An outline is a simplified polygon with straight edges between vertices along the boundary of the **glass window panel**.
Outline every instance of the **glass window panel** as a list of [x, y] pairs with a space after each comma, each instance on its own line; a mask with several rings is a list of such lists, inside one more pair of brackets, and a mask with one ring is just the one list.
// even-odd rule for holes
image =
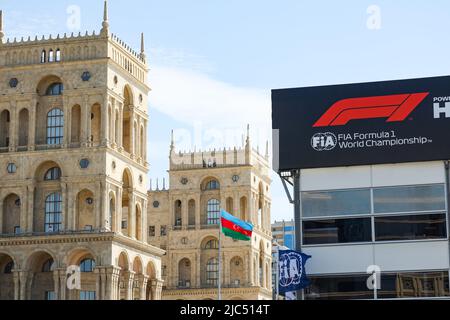
[[447, 297], [450, 295], [449, 288], [449, 280], [447, 271], [439, 271], [435, 272], [406, 272], [391, 274], [381, 274], [381, 288], [378, 292], [378, 298], [406, 298], [429, 297]]
[[375, 227], [376, 241], [407, 240], [427, 239], [446, 238], [446, 218], [445, 214], [430, 214], [428, 215], [391, 216], [379, 217], [375, 217]]
[[370, 190], [368, 189], [361, 190], [360, 188], [356, 190], [328, 191], [329, 192], [302, 192], [302, 213], [304, 217], [337, 216], [335, 215], [371, 214], [371, 209]]
[[377, 188], [373, 190], [374, 198], [374, 209], [375, 213], [407, 212], [420, 211], [441, 210], [445, 210], [445, 189], [444, 185], [428, 185], [424, 186], [393, 187], [385, 188]]
[[352, 219], [330, 219], [326, 220], [304, 221], [303, 224], [303, 244], [308, 245], [316, 244], [337, 243], [366, 242], [372, 241], [371, 232], [371, 218], [354, 218]]
[[57, 144], [61, 144], [63, 137], [64, 119], [64, 115], [61, 109], [53, 109], [48, 113], [47, 118], [47, 144], [52, 145]]
[[208, 201], [207, 206], [207, 224], [210, 225], [218, 225], [220, 222], [220, 203], [217, 199], [212, 199]]
[[60, 230], [62, 218], [61, 201], [62, 201], [60, 193], [53, 193], [46, 198], [45, 205], [45, 224], [44, 228], [45, 232], [56, 232]]
[[308, 300], [337, 300], [360, 299], [374, 299], [373, 290], [368, 289], [366, 283], [367, 279], [367, 275], [349, 275], [347, 276], [338, 276], [316, 277], [309, 277], [311, 281], [311, 285], [305, 291], [305, 298]]

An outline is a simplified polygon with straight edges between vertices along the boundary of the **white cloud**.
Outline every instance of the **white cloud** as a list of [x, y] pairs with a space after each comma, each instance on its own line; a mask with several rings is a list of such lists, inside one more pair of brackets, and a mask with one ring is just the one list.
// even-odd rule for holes
[[34, 39], [35, 34], [39, 36], [53, 34], [57, 29], [58, 25], [56, 20], [48, 14], [44, 14], [40, 13], [35, 16], [30, 16], [22, 12], [18, 11], [10, 11], [4, 16], [5, 20], [5, 32], [7, 37], [11, 39], [16, 38], [20, 39], [22, 37], [26, 38], [29, 36]]
[[150, 72], [150, 85], [152, 89], [150, 96], [150, 106], [164, 113], [176, 120], [191, 125], [201, 122], [203, 127], [220, 130], [235, 128], [240, 128], [241, 132], [248, 123], [252, 126], [253, 132], [258, 129], [259, 135], [267, 136], [270, 132], [271, 111], [270, 106], [270, 91], [261, 89], [240, 87], [214, 79], [207, 74], [178, 67], [162, 66], [153, 66]]

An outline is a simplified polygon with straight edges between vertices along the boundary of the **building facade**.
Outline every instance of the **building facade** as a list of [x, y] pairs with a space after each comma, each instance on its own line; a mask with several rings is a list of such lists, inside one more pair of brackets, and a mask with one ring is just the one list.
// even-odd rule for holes
[[282, 220], [284, 221], [275, 221], [272, 225], [272, 232], [273, 240], [274, 244], [276, 244], [280, 246], [284, 246], [290, 249], [295, 249], [295, 225], [293, 220], [288, 221]]
[[[302, 236], [302, 251], [312, 256], [307, 265], [307, 271], [312, 284], [305, 292], [305, 299], [370, 299], [449, 298], [448, 188], [448, 163], [443, 161], [327, 168], [301, 170]], [[366, 283], [372, 283], [370, 276], [374, 276], [379, 285], [370, 287]]]
[[[143, 35], [141, 53], [136, 53], [109, 31], [106, 1], [101, 33], [74, 36], [60, 35], [54, 38], [4, 41], [3, 24], [0, 16], [0, 151], [0, 299], [95, 299], [99, 300], [130, 299], [160, 299], [162, 286], [161, 269], [161, 257], [164, 251], [147, 243], [147, 188], [146, 135], [148, 122], [147, 96], [150, 89], [147, 83], [147, 64], [144, 50]], [[71, 290], [66, 286], [70, 266], [79, 266], [81, 270], [81, 289]]]
[[235, 241], [222, 235], [221, 242], [221, 262], [222, 298], [226, 300], [249, 300], [272, 299], [271, 266], [271, 228], [270, 211], [271, 207], [270, 186], [271, 181], [267, 153], [263, 155], [252, 149], [249, 135], [244, 148], [238, 149], [205, 152], [177, 153], [173, 144], [170, 149], [170, 190], [150, 190], [149, 195], [148, 217], [149, 227], [149, 244], [163, 248], [168, 253], [162, 258], [164, 286], [162, 298], [170, 300], [181, 299], [201, 300], [218, 298], [219, 264], [219, 230], [220, 208], [224, 209], [242, 220], [250, 221], [255, 227], [251, 241]]

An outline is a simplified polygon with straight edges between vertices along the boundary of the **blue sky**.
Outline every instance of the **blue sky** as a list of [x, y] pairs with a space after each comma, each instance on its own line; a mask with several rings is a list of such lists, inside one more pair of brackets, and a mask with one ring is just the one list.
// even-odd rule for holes
[[[150, 84], [153, 90], [150, 95], [149, 161], [151, 165], [150, 178], [167, 176], [170, 129], [175, 129], [177, 144], [182, 149], [215, 147], [221, 148], [225, 145], [239, 144], [247, 123], [251, 123], [254, 142], [264, 148], [265, 141], [270, 135], [270, 89], [279, 88], [382, 80], [450, 74], [450, 2], [443, 0], [423, 1], [413, 0], [370, 1], [360, 0], [325, 1], [205, 0], [169, 0], [163, 1], [131, 0], [125, 1], [109, 0], [111, 31], [135, 48], [139, 49], [139, 33], [145, 31], [147, 52], [150, 68]], [[5, 32], [8, 37], [77, 32], [67, 21], [72, 19], [71, 5], [79, 6], [80, 12], [80, 32], [99, 30], [101, 25], [103, 0], [60, 1], [0, 0], [0, 8], [4, 10]], [[272, 220], [291, 219], [293, 213], [278, 179], [274, 174]], [[368, 19], [377, 18], [366, 10], [373, 5], [379, 10], [380, 29], [372, 29], [367, 26]], [[191, 140], [185, 135], [190, 132]]]

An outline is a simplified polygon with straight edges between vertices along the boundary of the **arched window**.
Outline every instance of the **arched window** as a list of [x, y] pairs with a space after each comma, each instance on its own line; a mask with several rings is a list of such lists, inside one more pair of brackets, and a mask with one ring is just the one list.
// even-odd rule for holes
[[41, 63], [45, 63], [46, 61], [46, 51], [44, 50], [42, 50], [41, 55]]
[[209, 240], [205, 245], [203, 249], [218, 249], [219, 247], [219, 245], [218, 240], [212, 239], [213, 240]]
[[56, 50], [56, 52], [55, 61], [58, 62], [62, 61], [61, 60], [61, 52], [59, 48]]
[[60, 168], [56, 167], [52, 167], [54, 168], [49, 169], [46, 173], [44, 177], [44, 181], [48, 181], [59, 180], [61, 176], [61, 172]]
[[57, 96], [62, 94], [64, 90], [64, 87], [62, 83], [59, 82], [51, 84], [47, 89], [46, 92], [47, 97], [48, 96]]
[[48, 62], [54, 62], [54, 53], [52, 49], [50, 49], [49, 53], [49, 57]]
[[208, 182], [205, 187], [205, 190], [216, 190], [220, 189], [220, 185], [218, 181], [216, 180], [212, 180]]
[[59, 231], [61, 226], [62, 206], [62, 197], [60, 193], [52, 193], [46, 198], [45, 205], [45, 232], [50, 233]]
[[13, 269], [14, 269], [14, 263], [13, 261], [9, 261], [11, 262], [7, 263], [4, 269], [4, 274], [11, 274]]
[[55, 108], [50, 111], [47, 115], [47, 145], [57, 145], [61, 144], [63, 139], [64, 125], [64, 115], [62, 110]]
[[85, 259], [81, 261], [80, 266], [80, 271], [83, 272], [93, 272], [93, 270], [95, 267], [95, 261], [92, 259]]
[[219, 277], [219, 272], [218, 259], [216, 258], [212, 258], [207, 262], [206, 271], [206, 281], [207, 285], [213, 286], [217, 286], [218, 285]]
[[54, 263], [53, 259], [49, 258], [51, 259], [46, 260], [42, 266], [42, 272], [49, 272], [53, 271]]
[[178, 201], [175, 201], [174, 208], [175, 218], [174, 216], [175, 222], [175, 226], [182, 226], [182, 203], [180, 200], [176, 200]]
[[207, 225], [215, 225], [219, 224], [220, 214], [220, 203], [217, 199], [212, 199], [208, 201], [207, 206]]

